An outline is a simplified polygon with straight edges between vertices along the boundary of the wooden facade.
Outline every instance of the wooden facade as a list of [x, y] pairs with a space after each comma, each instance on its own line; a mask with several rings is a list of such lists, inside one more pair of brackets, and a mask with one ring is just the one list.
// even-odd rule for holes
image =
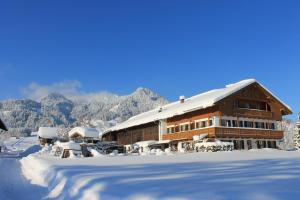
[[[191, 112], [183, 115], [173, 117], [167, 120], [167, 126], [179, 126], [180, 124], [189, 123], [206, 118], [219, 117], [220, 121], [224, 115], [237, 118], [237, 124], [239, 124], [239, 118], [246, 118], [250, 120], [261, 120], [282, 121], [282, 115], [291, 114], [291, 111], [274, 98], [274, 97], [258, 84], [254, 83], [234, 94], [224, 99], [223, 99], [214, 106], [209, 108]], [[184, 138], [191, 139], [195, 135], [207, 133], [209, 137], [216, 138], [243, 138], [266, 139], [279, 139], [283, 138], [283, 130], [260, 130], [252, 128], [242, 128], [238, 126], [233, 128], [223, 127], [210, 127], [196, 130], [180, 131], [173, 133], [163, 135], [163, 139], [173, 139]], [[265, 110], [246, 108], [240, 108], [238, 104], [240, 100], [247, 102], [258, 102], [265, 105]]]
[[[157, 121], [121, 130], [109, 132], [103, 135], [104, 140], [114, 140], [121, 144], [132, 144], [139, 141], [152, 140], [192, 140], [194, 135], [207, 134], [209, 138], [226, 139], [232, 140], [241, 139], [255, 139], [278, 140], [283, 138], [284, 134], [281, 128], [276, 127], [281, 121], [283, 115], [292, 114], [291, 110], [272, 95], [271, 93], [256, 82], [255, 82], [224, 98], [217, 102], [212, 106], [204, 109], [200, 109], [188, 112], [162, 120], [165, 124], [166, 128], [160, 126], [160, 121]], [[224, 119], [231, 119], [228, 125], [224, 126]], [[204, 120], [209, 120], [203, 123], [203, 128], [199, 123]], [[181, 127], [183, 123], [185, 126]]]
[[158, 122], [153, 122], [151, 123], [145, 124], [138, 126], [125, 129], [108, 133], [103, 136], [103, 140], [106, 141], [117, 141], [117, 143], [122, 145], [133, 144], [140, 141], [155, 140], [159, 140], [158, 129]]

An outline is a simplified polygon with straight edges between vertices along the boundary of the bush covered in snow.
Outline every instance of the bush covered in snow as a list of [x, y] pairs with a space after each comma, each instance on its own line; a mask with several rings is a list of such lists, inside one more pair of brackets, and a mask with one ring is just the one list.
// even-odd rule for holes
[[205, 139], [207, 140], [197, 142], [195, 143], [194, 147], [197, 152], [209, 152], [226, 151], [232, 151], [233, 149], [233, 143], [231, 142], [223, 142], [219, 140]]

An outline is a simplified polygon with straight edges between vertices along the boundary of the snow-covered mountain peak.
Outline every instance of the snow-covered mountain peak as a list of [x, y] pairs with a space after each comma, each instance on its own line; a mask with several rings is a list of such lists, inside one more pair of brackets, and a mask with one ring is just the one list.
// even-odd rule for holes
[[84, 126], [96, 126], [102, 131], [111, 126], [117, 123], [119, 123], [133, 116], [147, 111], [168, 103], [167, 100], [149, 89], [140, 87], [132, 93], [128, 95], [120, 96], [112, 93], [106, 92], [87, 94], [83, 94], [76, 96], [69, 96], [65, 97], [63, 94], [55, 93], [51, 93], [44, 97], [40, 101], [28, 100], [8, 100], [0, 102], [0, 114], [10, 129], [10, 132], [14, 135], [23, 134], [27, 134], [32, 131], [36, 131], [40, 126], [59, 126], [63, 127]]

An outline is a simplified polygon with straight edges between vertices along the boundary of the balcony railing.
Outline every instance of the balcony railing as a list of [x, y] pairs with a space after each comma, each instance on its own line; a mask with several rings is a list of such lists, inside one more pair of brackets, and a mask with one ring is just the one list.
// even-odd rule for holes
[[263, 118], [272, 118], [273, 116], [273, 112], [260, 110], [252, 109], [245, 109], [237, 108], [233, 111], [240, 116], [250, 117]]
[[227, 128], [217, 127], [215, 130], [215, 134], [217, 138], [248, 138], [267, 139], [280, 139], [284, 137], [283, 131], [273, 130], [261, 130], [257, 129], [233, 128]]

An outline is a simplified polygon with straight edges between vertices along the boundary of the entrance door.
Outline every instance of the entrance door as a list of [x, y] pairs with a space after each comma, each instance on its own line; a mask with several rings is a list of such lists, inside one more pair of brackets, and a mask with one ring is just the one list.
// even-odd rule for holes
[[248, 150], [252, 149], [252, 141], [251, 140], [247, 140], [247, 142]]

